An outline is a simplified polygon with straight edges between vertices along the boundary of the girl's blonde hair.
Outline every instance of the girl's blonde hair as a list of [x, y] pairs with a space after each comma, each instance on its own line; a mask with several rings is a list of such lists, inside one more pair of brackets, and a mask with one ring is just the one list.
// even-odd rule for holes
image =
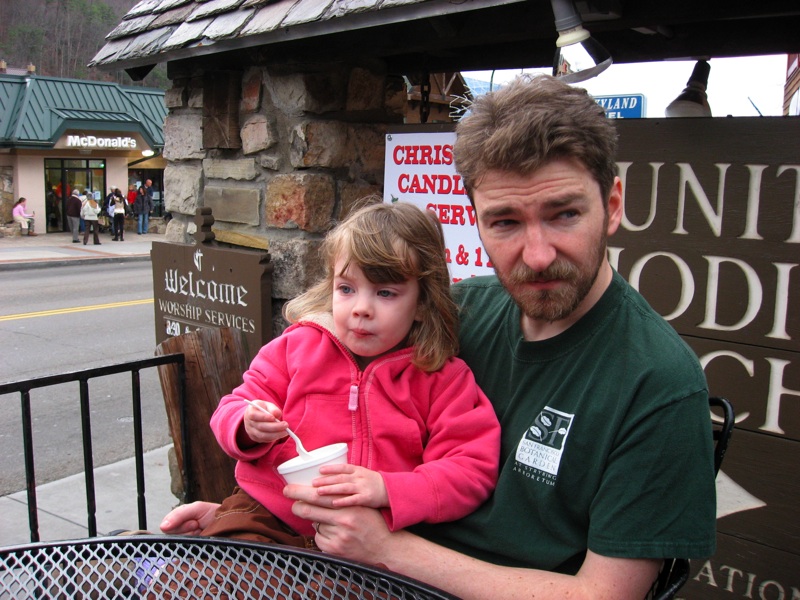
[[450, 280], [446, 262], [444, 240], [440, 223], [434, 214], [407, 203], [378, 203], [361, 207], [353, 212], [326, 236], [321, 248], [325, 272], [323, 278], [305, 293], [288, 302], [284, 308], [284, 317], [291, 323], [296, 323], [313, 314], [331, 312], [335, 263], [341, 257], [348, 258], [342, 272], [351, 264], [359, 266], [371, 283], [397, 283], [410, 279], [417, 279], [419, 283], [419, 320], [414, 322], [408, 336], [408, 345], [414, 347], [413, 364], [422, 370], [430, 372], [440, 369], [448, 358], [458, 353], [458, 310], [450, 292]]

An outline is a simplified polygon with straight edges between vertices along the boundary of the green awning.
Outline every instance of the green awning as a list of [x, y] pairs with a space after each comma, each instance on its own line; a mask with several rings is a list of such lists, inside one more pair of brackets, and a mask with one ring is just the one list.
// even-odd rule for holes
[[0, 79], [0, 147], [32, 147], [51, 148], [66, 130], [76, 129], [137, 133], [156, 151], [163, 149], [163, 123], [167, 113], [162, 90], [124, 86], [113, 83], [23, 75], [1, 74]]

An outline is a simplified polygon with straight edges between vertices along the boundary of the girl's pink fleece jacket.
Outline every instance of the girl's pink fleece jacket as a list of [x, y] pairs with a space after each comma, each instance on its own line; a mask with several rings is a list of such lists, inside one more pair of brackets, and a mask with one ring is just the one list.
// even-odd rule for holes
[[455, 520], [475, 510], [490, 495], [496, 482], [499, 457], [500, 428], [492, 405], [475, 382], [472, 372], [462, 360], [452, 357], [438, 372], [426, 373], [412, 365], [410, 347], [378, 358], [361, 371], [349, 352], [328, 329], [320, 323], [305, 322], [289, 327], [285, 333], [262, 348], [243, 377], [243, 383], [220, 401], [210, 424], [223, 450], [237, 461], [236, 476], [239, 486], [301, 535], [314, 535], [312, 524], [291, 514], [291, 502], [281, 494], [285, 484], [275, 467], [297, 455], [294, 443], [288, 438], [246, 449], [238, 447], [237, 436], [247, 404], [241, 399], [269, 401], [282, 408], [284, 419], [310, 450], [332, 443], [348, 443], [348, 462], [380, 472], [386, 485], [390, 507], [382, 511], [390, 529], [397, 530], [419, 522], [439, 522]]

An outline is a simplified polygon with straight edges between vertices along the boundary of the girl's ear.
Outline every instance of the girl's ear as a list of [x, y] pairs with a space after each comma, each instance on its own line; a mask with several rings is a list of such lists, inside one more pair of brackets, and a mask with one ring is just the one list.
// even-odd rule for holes
[[418, 303], [415, 314], [414, 321], [419, 322], [423, 321], [426, 310], [426, 306], [422, 303]]

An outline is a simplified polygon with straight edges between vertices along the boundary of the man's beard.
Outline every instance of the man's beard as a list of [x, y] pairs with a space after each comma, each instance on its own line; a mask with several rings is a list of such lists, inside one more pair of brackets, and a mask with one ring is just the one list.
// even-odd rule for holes
[[[606, 237], [605, 232], [595, 250], [595, 261], [584, 269], [564, 259], [557, 259], [544, 271], [536, 272], [523, 263], [515, 267], [507, 274], [497, 271], [497, 277], [522, 311], [528, 318], [550, 322], [558, 321], [567, 317], [574, 312], [592, 288], [606, 253]], [[562, 285], [556, 290], [528, 290], [523, 287], [526, 283], [549, 281], [560, 280]]]

